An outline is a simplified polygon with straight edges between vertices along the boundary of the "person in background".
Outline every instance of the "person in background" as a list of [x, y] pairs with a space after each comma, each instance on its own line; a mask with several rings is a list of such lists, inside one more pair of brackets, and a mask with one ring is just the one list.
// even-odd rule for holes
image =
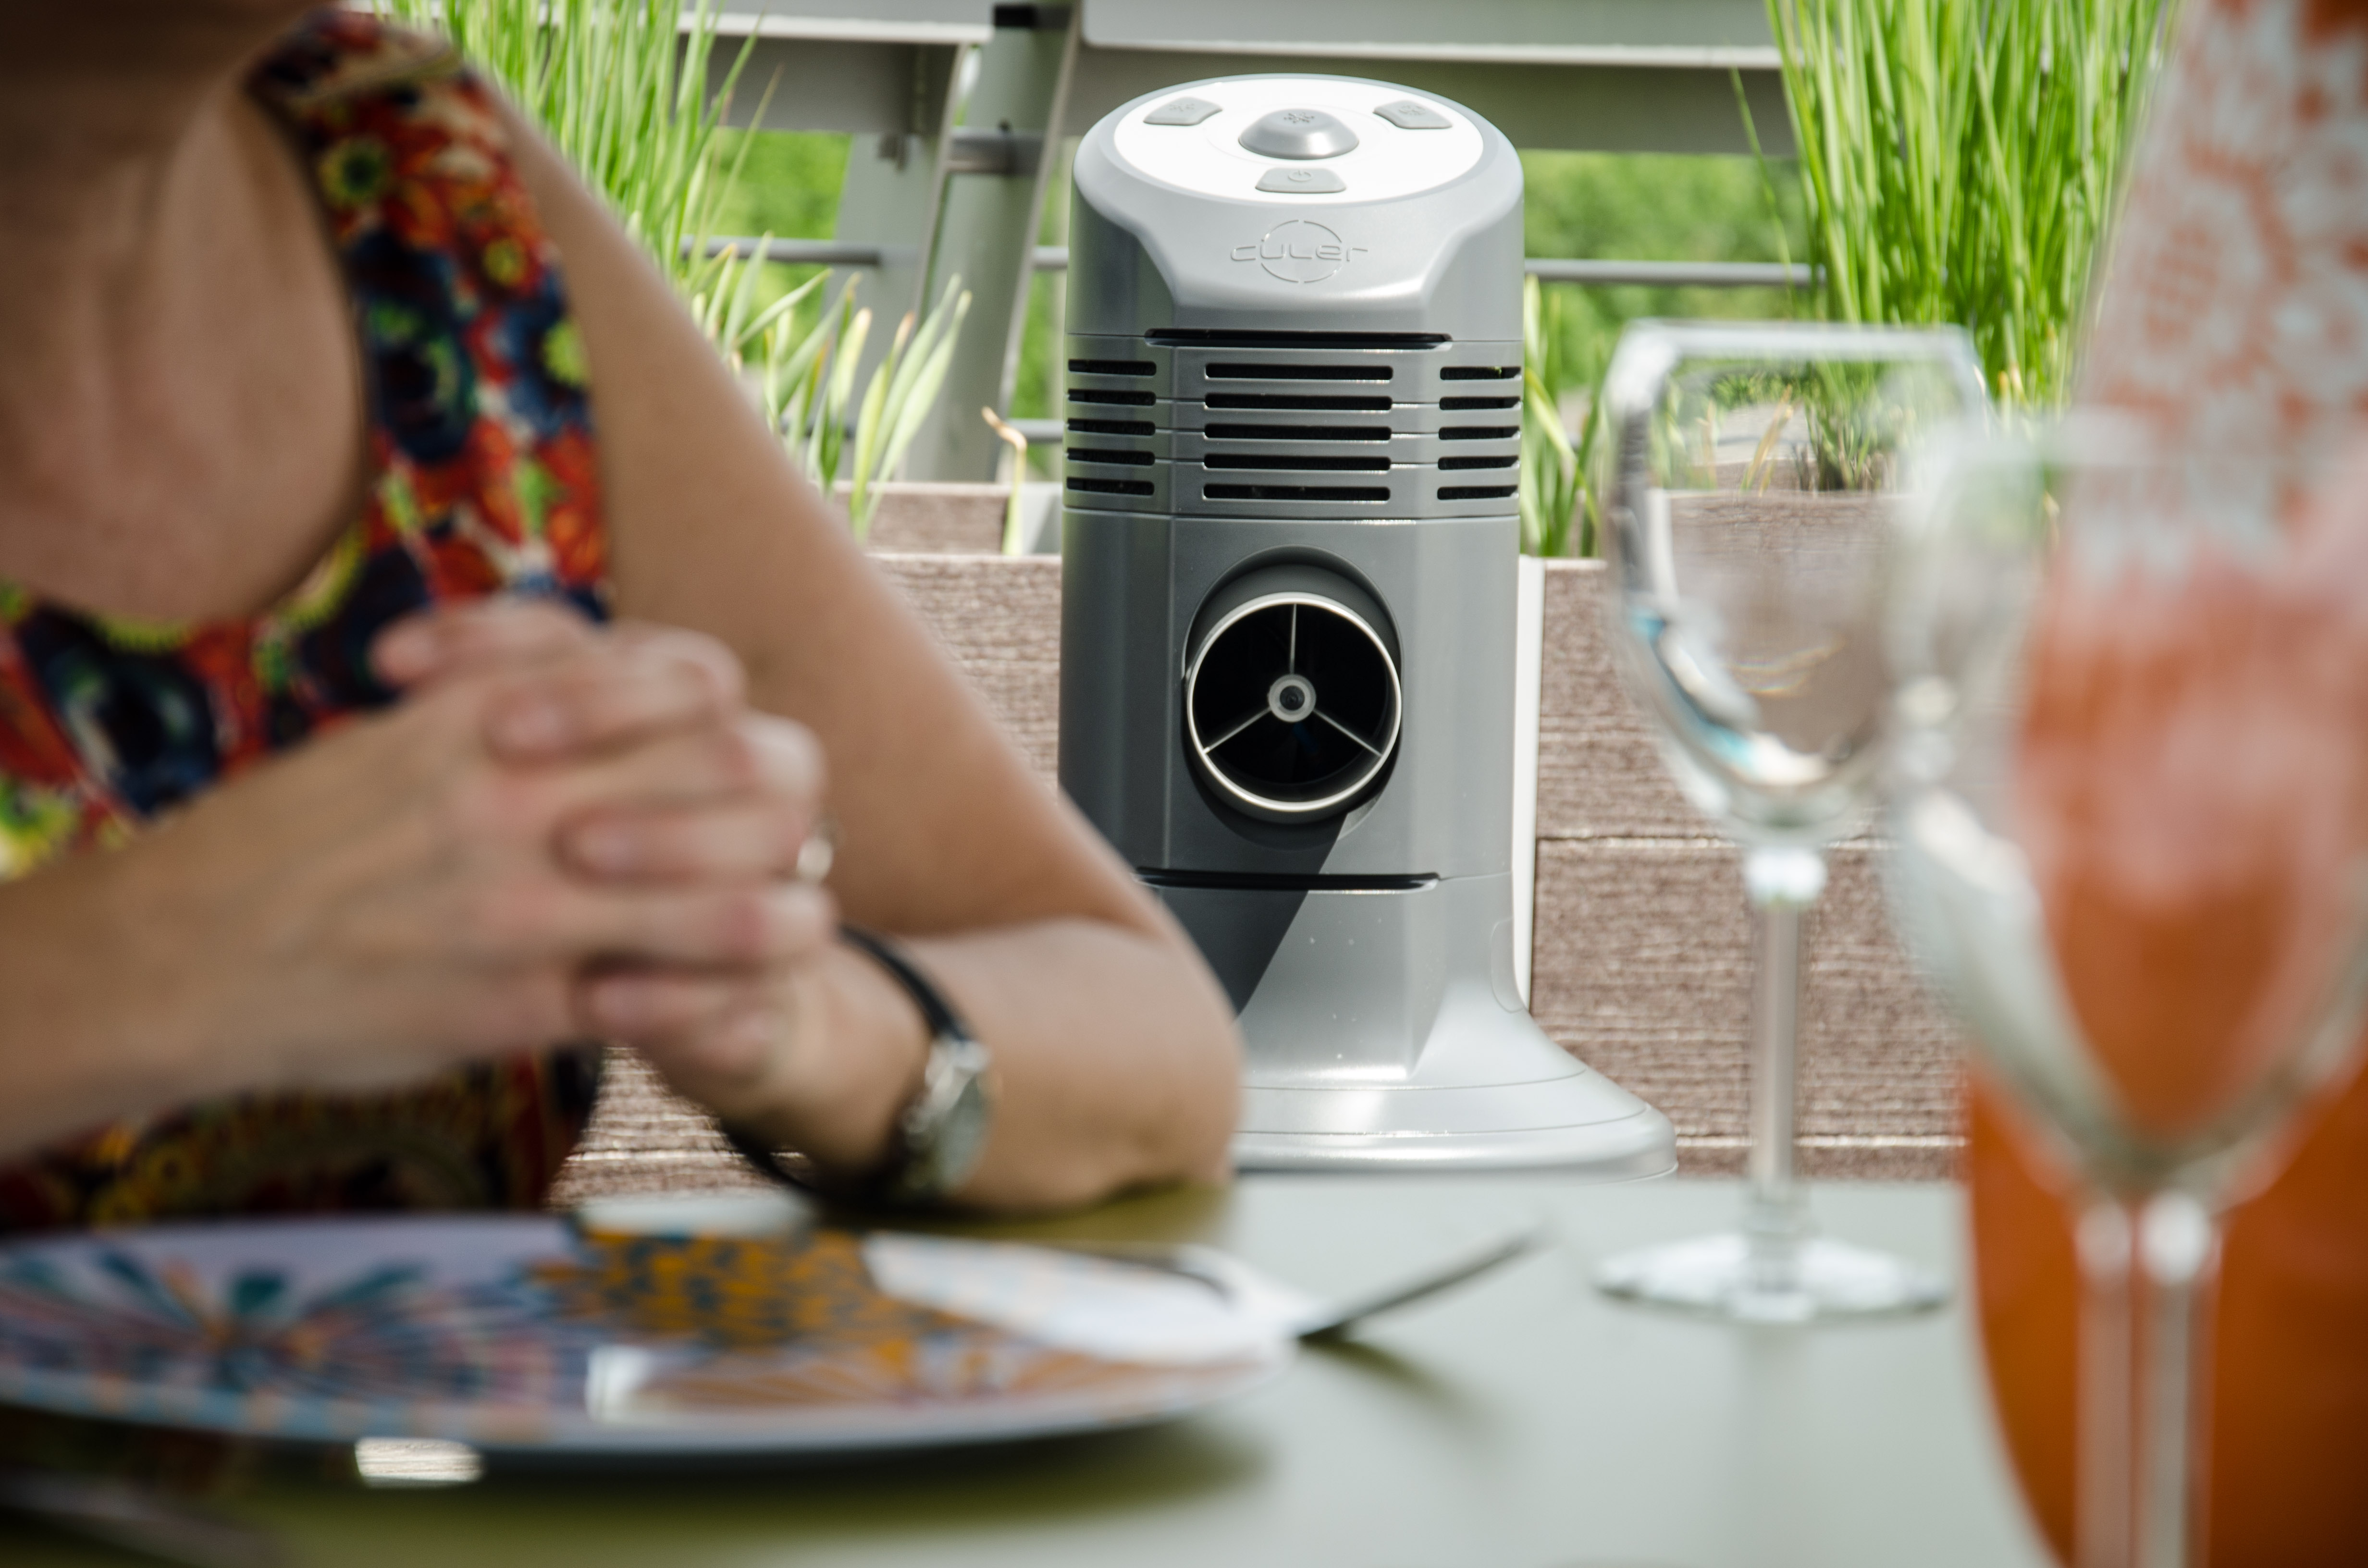
[[588, 1116], [602, 1040], [628, 1043], [752, 1147], [795, 1149], [824, 1187], [1005, 1210], [1075, 1205], [1133, 1185], [1221, 1176], [1239, 1071], [1229, 1007], [1188, 942], [1074, 812], [1040, 783], [807, 484], [644, 257], [533, 132], [438, 41], [297, 0], [0, 1], [0, 1226], [23, 1229], [226, 1211], [536, 1206]]

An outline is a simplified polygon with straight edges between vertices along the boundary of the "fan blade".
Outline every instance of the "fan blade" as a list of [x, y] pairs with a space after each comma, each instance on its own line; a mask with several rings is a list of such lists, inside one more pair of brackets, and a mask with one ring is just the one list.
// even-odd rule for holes
[[1268, 710], [1261, 707], [1235, 724], [1216, 739], [1207, 744], [1204, 749], [1212, 753], [1256, 723], [1259, 719], [1270, 716]]
[[1318, 708], [1315, 711], [1315, 716], [1322, 720], [1366, 751], [1377, 758], [1383, 755], [1377, 747]]

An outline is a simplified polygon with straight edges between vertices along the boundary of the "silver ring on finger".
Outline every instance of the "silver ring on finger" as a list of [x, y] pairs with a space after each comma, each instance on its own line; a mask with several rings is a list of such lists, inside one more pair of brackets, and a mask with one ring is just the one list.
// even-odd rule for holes
[[798, 849], [794, 865], [794, 876], [799, 882], [809, 885], [819, 885], [826, 879], [835, 862], [837, 830], [835, 819], [824, 815], [814, 822]]

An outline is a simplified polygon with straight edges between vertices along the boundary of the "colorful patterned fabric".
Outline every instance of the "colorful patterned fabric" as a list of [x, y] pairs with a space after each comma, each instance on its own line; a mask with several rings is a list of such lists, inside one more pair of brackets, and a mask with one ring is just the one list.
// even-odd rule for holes
[[[355, 311], [366, 397], [370, 481], [361, 511], [297, 589], [252, 619], [163, 625], [78, 611], [0, 583], [0, 878], [18, 876], [57, 856], [120, 846], [154, 818], [267, 756], [394, 697], [369, 670], [367, 649], [382, 627], [425, 606], [507, 593], [558, 598], [598, 619], [605, 613], [605, 555], [584, 358], [552, 246], [511, 165], [491, 97], [444, 46], [351, 13], [327, 9], [308, 19], [258, 66], [249, 84], [312, 171]], [[30, 1228], [222, 1211], [536, 1205], [587, 1117], [598, 1057], [579, 1050], [473, 1067], [412, 1092], [370, 1096], [256, 1096], [100, 1131], [0, 1172], [0, 1228]]]

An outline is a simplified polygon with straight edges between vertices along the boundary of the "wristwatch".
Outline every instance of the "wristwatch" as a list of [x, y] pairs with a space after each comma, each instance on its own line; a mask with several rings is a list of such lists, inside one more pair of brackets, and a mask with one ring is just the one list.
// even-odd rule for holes
[[874, 1196], [904, 1205], [939, 1201], [969, 1178], [983, 1153], [994, 1110], [988, 1074], [992, 1057], [935, 984], [892, 941], [860, 927], [842, 926], [841, 938], [872, 957], [909, 994], [931, 1032], [921, 1087], [898, 1116], [891, 1158], [876, 1184]]
[[919, 1089], [900, 1111], [892, 1128], [889, 1154], [874, 1176], [852, 1186], [822, 1179], [808, 1158], [791, 1154], [787, 1164], [761, 1141], [728, 1124], [722, 1130], [736, 1150], [763, 1174], [791, 1187], [859, 1200], [916, 1206], [940, 1201], [970, 1177], [983, 1153], [993, 1118], [992, 1056], [934, 983], [890, 939], [861, 927], [842, 925], [840, 938], [874, 960], [911, 997], [931, 1033]]

